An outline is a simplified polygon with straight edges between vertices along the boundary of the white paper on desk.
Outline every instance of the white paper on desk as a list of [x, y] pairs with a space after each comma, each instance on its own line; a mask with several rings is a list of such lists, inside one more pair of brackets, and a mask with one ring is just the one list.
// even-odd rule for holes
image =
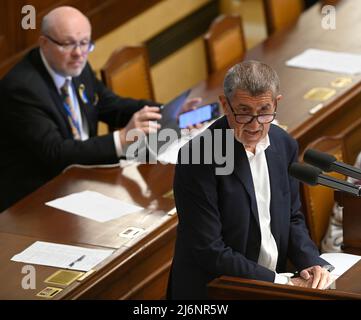
[[169, 145], [165, 151], [159, 154], [158, 153], [157, 159], [159, 162], [167, 164], [167, 163], [171, 164], [175, 164], [177, 163], [178, 153], [181, 147], [185, 144], [190, 140], [191, 140], [191, 137], [187, 137], [185, 136], [178, 139], [175, 141], [170, 145]]
[[340, 73], [349, 74], [353, 75], [361, 72], [361, 54], [355, 54], [343, 52], [338, 52], [315, 49], [307, 49], [302, 53], [285, 62], [287, 66], [296, 67], [315, 70], [320, 70], [324, 71]]
[[52, 243], [48, 242], [37, 241], [20, 253], [12, 257], [11, 260], [13, 261], [31, 264], [35, 264], [83, 271], [89, 271], [106, 258], [112, 254], [114, 250], [96, 249]]
[[337, 277], [340, 276], [349, 269], [356, 263], [361, 259], [361, 256], [343, 253], [325, 253], [319, 256], [328, 262], [336, 268], [330, 273]]
[[205, 124], [200, 128], [198, 129], [194, 128], [194, 129], [187, 131], [186, 129], [183, 131], [189, 134], [182, 134], [181, 138], [174, 141], [169, 147], [168, 145], [167, 149], [163, 152], [159, 154], [158, 153], [157, 160], [163, 163], [177, 164], [178, 155], [178, 153], [181, 147], [198, 135], [208, 128], [216, 119], [214, 119]]
[[86, 165], [74, 164], [70, 165], [63, 170], [63, 172], [65, 172], [73, 168], [82, 168], [86, 169], [99, 168], [110, 168], [108, 169], [117, 168], [124, 168], [134, 164], [134, 163], [138, 163], [134, 160], [128, 160], [120, 159], [118, 163], [110, 164], [104, 164], [90, 165]]
[[62, 210], [84, 217], [100, 222], [104, 222], [121, 217], [121, 216], [143, 210], [145, 208], [129, 204], [124, 202], [104, 195], [94, 191], [82, 191], [84, 192], [74, 193], [64, 197], [56, 199], [46, 203], [46, 205]]

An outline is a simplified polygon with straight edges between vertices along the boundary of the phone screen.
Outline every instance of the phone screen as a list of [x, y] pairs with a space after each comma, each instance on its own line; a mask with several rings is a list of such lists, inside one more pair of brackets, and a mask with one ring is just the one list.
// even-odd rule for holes
[[206, 121], [211, 120], [213, 116], [212, 113], [213, 113], [213, 109], [211, 104], [210, 104], [198, 108], [194, 110], [189, 111], [179, 115], [179, 127], [181, 128], [185, 128], [189, 126], [194, 125], [198, 123], [202, 123]]

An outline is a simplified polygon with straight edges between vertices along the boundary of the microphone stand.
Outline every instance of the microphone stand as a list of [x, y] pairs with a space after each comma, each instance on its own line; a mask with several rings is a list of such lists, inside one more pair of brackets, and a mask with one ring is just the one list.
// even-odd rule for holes
[[360, 197], [361, 195], [361, 186], [357, 186], [353, 184], [346, 181], [342, 181], [342, 183], [337, 179], [334, 178], [330, 176], [322, 174], [318, 176], [317, 181], [318, 184], [338, 190], [345, 192], [351, 193], [355, 196]]

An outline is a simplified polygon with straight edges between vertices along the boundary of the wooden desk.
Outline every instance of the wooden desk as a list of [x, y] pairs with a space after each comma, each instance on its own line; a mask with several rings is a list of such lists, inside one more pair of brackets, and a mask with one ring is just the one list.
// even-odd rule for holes
[[361, 198], [339, 191], [335, 191], [335, 199], [343, 209], [343, 219], [342, 223], [343, 229], [343, 250], [348, 253], [354, 254], [361, 255]]
[[[285, 62], [289, 59], [301, 53], [308, 48], [315, 48], [328, 50], [343, 51], [354, 53], [361, 53], [361, 45], [355, 38], [355, 30], [361, 30], [361, 6], [358, 0], [340, 1], [337, 7], [337, 30], [324, 30], [321, 26], [322, 16], [319, 3], [301, 15], [297, 24], [291, 29], [286, 32], [275, 34], [247, 53], [245, 60], [255, 59], [267, 63], [276, 70], [280, 78], [283, 98], [278, 105], [277, 118], [281, 124], [288, 126], [288, 130], [292, 136], [296, 138], [299, 143], [301, 153], [307, 144], [319, 137], [327, 135], [335, 135], [361, 116], [361, 75], [351, 76], [352, 83], [344, 88], [336, 89], [336, 94], [324, 102], [324, 108], [314, 115], [309, 115], [309, 110], [320, 102], [307, 100], [302, 97], [311, 89], [315, 87], [331, 87], [330, 83], [337, 78], [345, 75], [334, 73], [286, 67]], [[222, 70], [194, 88], [191, 96], [201, 96], [206, 98], [204, 102], [217, 101], [219, 94], [223, 93], [222, 82], [226, 70]]]
[[[20, 252], [37, 240], [90, 247], [116, 249], [115, 253], [96, 268], [96, 272], [81, 282], [75, 282], [53, 298], [56, 299], [103, 298], [108, 299], [159, 299], [164, 297], [173, 251], [177, 221], [176, 216], [166, 214], [174, 208], [174, 199], [162, 197], [172, 189], [173, 166], [157, 165], [142, 165], [118, 169], [94, 169], [72, 168], [30, 195], [0, 215], [0, 263], [2, 267], [0, 273], [1, 284], [0, 299], [35, 299], [37, 293], [47, 286], [43, 281], [58, 269], [44, 266], [36, 266], [37, 278], [37, 290], [22, 290], [21, 285], [21, 269], [23, 264], [9, 261], [13, 255]], [[46, 206], [44, 202], [82, 190], [93, 190], [147, 208], [146, 210], [104, 223], [100, 223]], [[121, 238], [118, 234], [129, 227], [143, 228], [145, 232], [134, 239]]]
[[322, 290], [275, 284], [268, 282], [223, 276], [212, 281], [209, 285], [208, 290], [210, 298], [215, 299], [227, 299], [246, 300], [250, 299], [254, 300], [261, 299], [292, 299], [315, 300], [356, 299], [361, 300], [361, 284], [360, 282], [361, 260], [336, 280], [336, 289], [332, 290]]

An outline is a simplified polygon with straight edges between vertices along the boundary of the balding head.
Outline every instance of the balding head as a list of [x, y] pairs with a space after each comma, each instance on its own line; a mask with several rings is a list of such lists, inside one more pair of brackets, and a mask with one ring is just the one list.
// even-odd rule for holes
[[43, 18], [41, 28], [42, 34], [39, 40], [40, 47], [47, 61], [52, 69], [58, 73], [65, 76], [78, 76], [82, 71], [87, 62], [88, 50], [88, 44], [91, 40], [91, 26], [87, 17], [77, 9], [69, 6], [62, 6], [51, 11]]
[[82, 25], [87, 26], [91, 31], [91, 26], [88, 18], [81, 12], [77, 9], [73, 7], [67, 6], [63, 6], [54, 9], [44, 16], [42, 22], [41, 27], [41, 31], [43, 35], [48, 35], [54, 33], [52, 32], [58, 33], [63, 31], [68, 31], [68, 29], [77, 29], [73, 28], [78, 25]]

